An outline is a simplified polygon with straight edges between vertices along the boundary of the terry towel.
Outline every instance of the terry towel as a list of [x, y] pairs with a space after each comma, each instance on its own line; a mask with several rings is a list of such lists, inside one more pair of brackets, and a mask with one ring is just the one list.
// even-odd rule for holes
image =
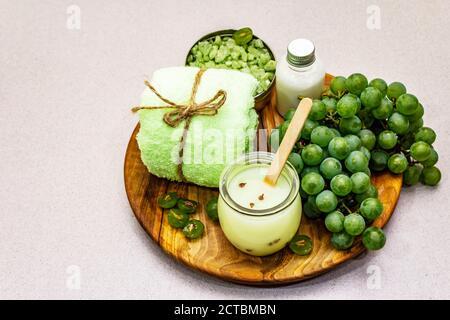
[[[227, 97], [225, 102], [216, 115], [193, 115], [186, 137], [182, 162], [183, 174], [187, 181], [199, 185], [218, 188], [220, 175], [225, 166], [243, 154], [252, 150], [258, 118], [254, 108], [254, 93], [258, 84], [257, 80], [250, 75], [237, 71], [221, 69], [207, 69], [201, 79], [195, 99], [198, 104], [211, 98], [221, 89], [226, 91]], [[137, 136], [137, 140], [141, 153], [141, 158], [151, 174], [174, 181], [182, 181], [177, 170], [179, 157], [178, 152], [185, 122], [183, 120], [175, 129], [168, 125], [163, 120], [164, 113], [174, 110], [170, 108], [164, 109], [143, 109], [138, 111], [140, 120], [140, 130]], [[150, 82], [155, 89], [164, 97], [178, 104], [187, 104], [190, 97], [195, 77], [199, 69], [194, 67], [170, 67], [155, 71]], [[142, 95], [141, 105], [162, 106], [168, 105], [157, 97], [150, 89], [146, 88]]]

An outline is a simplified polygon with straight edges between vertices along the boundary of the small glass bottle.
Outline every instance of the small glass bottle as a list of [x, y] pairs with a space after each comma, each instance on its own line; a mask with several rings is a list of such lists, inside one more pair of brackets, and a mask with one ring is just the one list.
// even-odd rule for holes
[[314, 99], [319, 98], [322, 92], [325, 74], [325, 70], [320, 60], [316, 58], [314, 45], [312, 41], [305, 39], [296, 39], [289, 43], [286, 54], [277, 65], [276, 73], [277, 107], [280, 114], [284, 115], [289, 108], [297, 108], [299, 101], [298, 96], [313, 98]]

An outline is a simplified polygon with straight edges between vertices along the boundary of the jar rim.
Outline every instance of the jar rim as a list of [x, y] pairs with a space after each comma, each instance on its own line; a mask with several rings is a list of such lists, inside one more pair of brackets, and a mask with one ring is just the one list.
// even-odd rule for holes
[[272, 207], [263, 209], [251, 209], [242, 206], [232, 199], [229, 193], [228, 194], [227, 182], [231, 178], [230, 175], [236, 166], [244, 164], [269, 164], [273, 161], [275, 154], [268, 152], [257, 151], [248, 153], [239, 158], [227, 166], [222, 172], [220, 177], [219, 190], [220, 197], [223, 199], [226, 204], [237, 212], [248, 216], [257, 217], [263, 217], [273, 215], [279, 213], [292, 204], [299, 195], [299, 188], [300, 184], [299, 177], [295, 169], [291, 163], [287, 162], [282, 171], [282, 173], [287, 174], [289, 179], [291, 177], [291, 189], [287, 197], [278, 204]]

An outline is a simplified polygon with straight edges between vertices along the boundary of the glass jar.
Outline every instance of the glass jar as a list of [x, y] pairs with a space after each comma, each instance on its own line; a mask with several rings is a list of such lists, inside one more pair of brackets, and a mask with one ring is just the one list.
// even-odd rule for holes
[[279, 178], [276, 186], [270, 186], [262, 180], [266, 172], [274, 158], [274, 154], [265, 152], [251, 152], [224, 169], [221, 176], [219, 187], [220, 194], [218, 202], [218, 214], [221, 227], [226, 237], [236, 248], [250, 255], [261, 256], [269, 255], [278, 251], [286, 246], [297, 232], [299, 227], [302, 213], [301, 199], [299, 193], [299, 178], [297, 173], [290, 163], [286, 163]]

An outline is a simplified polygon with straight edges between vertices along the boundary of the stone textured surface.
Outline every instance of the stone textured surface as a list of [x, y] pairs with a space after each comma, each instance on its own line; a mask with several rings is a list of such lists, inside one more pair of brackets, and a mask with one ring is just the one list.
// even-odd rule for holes
[[[195, 39], [210, 31], [231, 27], [250, 26], [280, 55], [290, 39], [301, 36], [314, 39], [318, 54], [333, 75], [363, 72], [370, 78], [380, 76], [389, 81], [401, 80], [419, 98], [426, 108], [425, 122], [438, 132], [437, 148], [441, 156], [440, 167], [446, 175], [450, 170], [448, 161], [449, 113], [447, 103], [450, 46], [446, 40], [450, 22], [450, 3], [446, 1], [313, 1], [130, 1], [126, 3], [106, 1], [68, 1], [14, 2], [1, 0], [0, 23], [0, 84], [0, 156], [0, 298], [147, 298], [249, 299], [398, 298], [450, 298], [450, 278], [447, 273], [450, 262], [449, 202], [447, 174], [438, 188], [417, 187], [403, 191], [396, 211], [386, 230], [388, 241], [382, 252], [370, 253], [318, 278], [303, 283], [277, 288], [256, 288], [226, 283], [189, 270], [169, 258], [149, 239], [132, 214], [125, 195], [123, 181], [123, 160], [126, 144], [138, 119], [128, 109], [139, 101], [144, 79], [159, 67], [181, 64], [189, 47]], [[81, 9], [81, 29], [67, 29], [67, 8], [73, 3]], [[380, 9], [380, 29], [370, 30], [371, 4]], [[381, 278], [377, 289], [370, 274], [374, 270]], [[77, 270], [80, 275], [80, 288], [76, 289]]]

